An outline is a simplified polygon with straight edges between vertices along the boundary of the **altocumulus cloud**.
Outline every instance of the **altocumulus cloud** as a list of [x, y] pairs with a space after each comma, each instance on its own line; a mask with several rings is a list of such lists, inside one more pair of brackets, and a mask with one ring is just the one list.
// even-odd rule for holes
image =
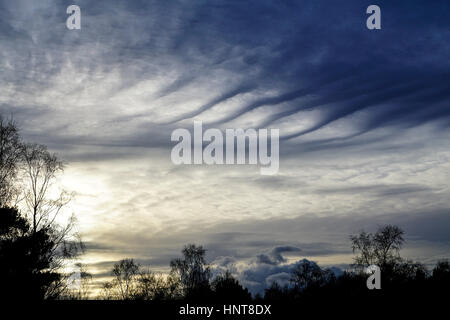
[[[81, 231], [92, 249], [87, 258], [101, 275], [109, 262], [129, 256], [160, 268], [188, 242], [200, 242], [211, 246], [211, 259], [224, 255], [242, 262], [252, 258], [264, 276], [247, 276], [261, 288], [262, 279], [285, 279], [292, 261], [283, 261], [286, 252], [269, 251], [275, 246], [300, 247], [307, 258], [313, 256], [320, 263], [350, 263], [347, 234], [379, 224], [397, 222], [411, 233], [408, 255], [431, 261], [448, 256], [448, 237], [442, 228], [448, 227], [449, 169], [450, 63], [448, 1], [377, 1], [382, 10], [382, 30], [372, 32], [365, 28], [367, 2], [294, 1], [76, 1], [82, 12], [82, 30], [69, 32], [65, 27], [67, 1], [0, 1], [0, 113], [15, 115], [27, 139], [47, 144], [70, 163], [62, 180], [68, 189], [78, 191], [78, 196], [72, 205], [79, 218]], [[194, 119], [203, 121], [205, 127], [279, 128], [281, 141], [280, 173], [277, 177], [261, 178], [256, 168], [175, 167], [169, 162], [171, 130], [181, 127], [191, 128]]]

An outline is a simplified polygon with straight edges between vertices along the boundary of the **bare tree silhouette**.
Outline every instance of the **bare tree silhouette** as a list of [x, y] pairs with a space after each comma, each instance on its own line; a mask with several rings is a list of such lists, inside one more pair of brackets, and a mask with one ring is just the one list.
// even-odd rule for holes
[[16, 180], [20, 167], [22, 159], [22, 152], [23, 146], [19, 134], [19, 130], [13, 119], [5, 120], [0, 114], [0, 207], [11, 206], [15, 206], [17, 202], [20, 191], [17, 185]]
[[63, 190], [56, 199], [49, 199], [49, 194], [55, 182], [57, 174], [63, 171], [64, 165], [58, 158], [56, 154], [52, 154], [48, 151], [46, 146], [35, 144], [25, 144], [23, 148], [24, 171], [26, 178], [24, 182], [24, 196], [25, 202], [31, 215], [34, 233], [41, 227], [45, 227], [54, 223], [63, 206], [67, 204], [70, 200], [70, 195]]
[[118, 288], [120, 298], [124, 300], [128, 300], [132, 298], [134, 294], [135, 288], [135, 279], [137, 278], [139, 269], [139, 265], [135, 263], [133, 259], [124, 259], [114, 265], [112, 272], [114, 277], [114, 281]]
[[397, 226], [391, 225], [387, 225], [379, 228], [375, 234], [367, 233], [363, 231], [358, 235], [351, 235], [350, 238], [353, 252], [358, 254], [354, 259], [356, 265], [367, 266], [374, 264], [383, 267], [390, 263], [395, 263], [399, 258], [399, 252], [404, 242], [404, 231]]
[[210, 289], [209, 282], [211, 275], [209, 266], [206, 262], [205, 257], [206, 250], [201, 246], [197, 246], [194, 244], [188, 244], [182, 249], [183, 259], [180, 258], [172, 260], [170, 264], [172, 269], [171, 273], [180, 279], [184, 291], [185, 297], [200, 297], [207, 293]]
[[143, 270], [141, 266], [135, 263], [133, 259], [124, 259], [113, 265], [111, 273], [114, 277], [112, 281], [104, 282], [102, 290], [99, 298], [105, 300], [167, 300], [180, 298], [182, 295], [180, 283], [173, 275], [164, 276], [160, 274], [156, 274], [148, 270]]
[[291, 273], [291, 282], [295, 288], [301, 290], [321, 287], [329, 283], [335, 279], [334, 274], [328, 269], [323, 269], [319, 267], [316, 263], [307, 260], [303, 260], [298, 263], [295, 267]]

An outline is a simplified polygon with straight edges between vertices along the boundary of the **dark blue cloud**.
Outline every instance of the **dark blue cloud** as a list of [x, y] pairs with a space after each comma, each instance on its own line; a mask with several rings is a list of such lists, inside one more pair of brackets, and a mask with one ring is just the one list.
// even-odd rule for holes
[[[204, 112], [217, 105], [241, 94], [259, 90], [274, 90], [279, 93], [243, 104], [212, 123], [223, 123], [237, 118], [263, 106], [271, 106], [275, 112], [268, 115], [260, 125], [267, 126], [305, 110], [319, 109], [322, 115], [312, 126], [282, 135], [286, 139], [294, 138], [320, 129], [338, 120], [364, 110], [370, 113], [370, 121], [360, 125], [359, 134], [389, 125], [414, 126], [436, 120], [448, 125], [450, 93], [448, 82], [450, 75], [448, 38], [450, 24], [444, 12], [450, 11], [448, 1], [378, 1], [382, 11], [382, 30], [368, 31], [365, 26], [367, 1], [347, 1], [343, 3], [292, 1], [207, 1], [148, 1], [113, 1], [103, 2], [77, 1], [82, 9], [83, 25], [81, 32], [68, 32], [64, 28], [66, 3], [48, 1], [25, 11], [27, 1], [22, 1], [17, 5], [1, 1], [2, 26], [0, 30], [2, 46], [8, 43], [16, 57], [14, 73], [3, 73], [3, 78], [20, 85], [28, 81], [36, 81], [35, 74], [41, 74], [39, 82], [43, 87], [50, 75], [58, 72], [63, 61], [57, 57], [81, 45], [104, 46], [105, 51], [94, 59], [84, 59], [78, 55], [72, 56], [72, 63], [90, 72], [100, 64], [121, 69], [124, 88], [141, 79], [153, 77], [156, 70], [148, 62], [157, 57], [165, 56], [183, 66], [177, 78], [155, 96], [163, 97], [181, 91], [191, 82], [210, 76], [208, 70], [221, 69], [248, 75], [235, 82], [228, 88], [219, 89], [217, 95], [208, 102], [172, 118], [170, 123], [197, 116], [201, 118]], [[131, 65], [139, 62], [139, 71], [133, 71]], [[295, 101], [303, 97], [309, 97], [308, 103]], [[52, 65], [46, 63], [49, 53], [52, 57]], [[287, 103], [287, 107], [280, 108], [281, 103]]]

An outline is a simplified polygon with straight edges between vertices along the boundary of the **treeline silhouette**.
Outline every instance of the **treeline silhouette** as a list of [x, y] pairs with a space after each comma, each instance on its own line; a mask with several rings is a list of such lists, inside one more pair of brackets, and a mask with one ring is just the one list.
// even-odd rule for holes
[[[429, 271], [423, 264], [403, 259], [400, 255], [400, 250], [404, 242], [403, 232], [398, 226], [386, 225], [373, 234], [364, 232], [350, 237], [355, 256], [353, 265], [341, 275], [337, 276], [329, 268], [322, 268], [315, 263], [305, 259], [298, 262], [290, 275], [290, 284], [282, 286], [275, 282], [261, 294], [252, 296], [229, 271], [211, 278], [211, 267], [205, 260], [205, 248], [190, 243], [182, 251], [183, 258], [171, 260], [171, 271], [168, 275], [156, 274], [142, 268], [132, 259], [125, 259], [115, 264], [111, 272], [113, 279], [105, 283], [99, 298], [109, 300], [184, 300], [216, 303], [235, 302], [240, 303], [270, 301], [276, 302], [319, 301], [324, 298], [360, 300], [377, 296], [403, 298], [418, 296], [438, 296], [446, 293], [450, 284], [450, 266], [447, 260], [440, 261]], [[366, 283], [368, 275], [365, 268], [370, 265], [377, 265], [381, 268], [382, 290], [368, 290]]]
[[206, 250], [201, 246], [197, 246], [193, 244], [189, 244], [182, 249], [183, 258], [175, 259], [170, 262], [171, 272], [167, 275], [154, 273], [149, 270], [144, 269], [132, 259], [125, 259], [115, 264], [111, 272], [113, 279], [103, 284], [103, 288], [99, 298], [107, 300], [180, 300], [180, 299], [210, 301], [232, 301], [248, 302], [252, 300], [252, 297], [248, 290], [241, 285], [238, 280], [233, 277], [229, 271], [218, 275], [212, 279], [210, 266], [206, 263], [205, 256]]
[[[56, 222], [64, 206], [70, 199], [70, 194], [61, 190], [56, 198], [49, 196], [58, 175], [63, 169], [63, 163], [43, 145], [24, 143], [13, 120], [6, 121], [0, 116], [0, 273], [1, 281], [0, 300], [77, 300], [93, 298], [104, 300], [143, 301], [167, 301], [236, 302], [240, 303], [266, 301], [298, 302], [319, 301], [325, 298], [364, 301], [375, 297], [402, 298], [421, 296], [446, 296], [450, 283], [450, 267], [448, 261], [440, 261], [429, 271], [424, 264], [403, 259], [399, 253], [404, 243], [404, 232], [398, 226], [388, 225], [381, 227], [374, 233], [363, 232], [350, 236], [351, 247], [355, 255], [353, 266], [337, 277], [331, 269], [323, 268], [308, 260], [298, 261], [290, 275], [290, 284], [282, 286], [275, 282], [261, 294], [253, 296], [230, 271], [212, 277], [212, 267], [205, 259], [206, 250], [201, 246], [190, 244], [183, 248], [182, 257], [171, 261], [169, 274], [157, 274], [139, 265], [132, 259], [124, 259], [115, 264], [111, 271], [112, 280], [104, 283], [100, 294], [96, 297], [89, 293], [92, 277], [83, 265], [79, 265], [78, 281], [77, 287], [70, 286], [71, 273], [65, 271], [64, 266], [83, 251], [83, 244], [73, 231], [74, 220], [71, 216], [64, 225]], [[364, 268], [375, 264], [381, 269], [381, 290], [368, 290], [366, 285], [367, 275]]]

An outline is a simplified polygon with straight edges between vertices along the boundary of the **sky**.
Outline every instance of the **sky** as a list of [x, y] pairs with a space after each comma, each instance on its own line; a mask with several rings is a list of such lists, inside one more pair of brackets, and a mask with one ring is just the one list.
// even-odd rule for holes
[[[187, 242], [205, 245], [208, 259], [218, 270], [229, 269], [255, 294], [274, 281], [287, 281], [289, 270], [302, 258], [343, 269], [353, 260], [348, 236], [363, 230], [374, 231], [383, 224], [397, 224], [405, 230], [407, 239], [402, 255], [429, 264], [450, 256], [450, 140], [450, 3], [446, 1], [376, 1], [381, 9], [382, 30], [367, 30], [366, 25], [368, 1], [303, 1], [299, 0], [223, 1], [102, 1], [0, 0], [0, 114], [14, 116], [26, 140], [44, 144], [68, 163], [59, 183], [77, 195], [66, 210], [74, 211], [87, 251], [82, 258], [99, 283], [107, 278], [113, 263], [128, 256], [158, 272], [167, 272], [170, 259], [180, 256], [180, 251]], [[280, 130], [280, 167], [277, 175], [261, 175], [258, 166], [174, 165], [170, 159], [172, 131], [178, 128], [192, 129], [194, 120], [203, 122], [204, 128], [272, 128]], [[81, 30], [66, 29], [66, 8], [74, 3], [81, 8]]]

